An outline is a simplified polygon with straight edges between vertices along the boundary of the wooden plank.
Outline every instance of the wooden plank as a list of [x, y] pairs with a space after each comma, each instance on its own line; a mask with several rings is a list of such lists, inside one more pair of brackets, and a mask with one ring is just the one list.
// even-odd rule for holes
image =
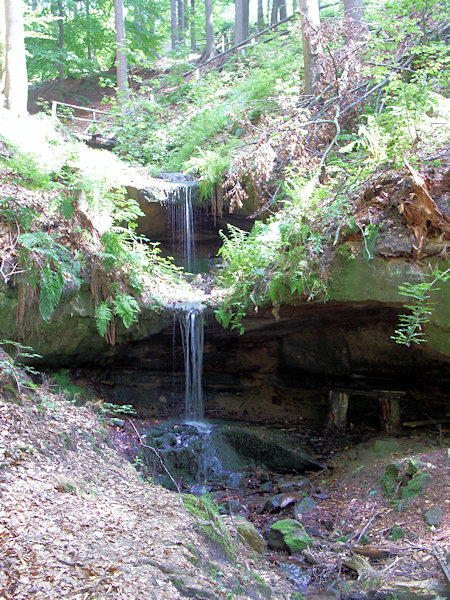
[[58, 101], [53, 101], [52, 104], [63, 106], [68, 106], [66, 107], [74, 108], [79, 110], [83, 110], [89, 112], [97, 112], [101, 114], [109, 115], [111, 113], [103, 111], [102, 111], [95, 109], [76, 105], [72, 105], [67, 103], [65, 103]]

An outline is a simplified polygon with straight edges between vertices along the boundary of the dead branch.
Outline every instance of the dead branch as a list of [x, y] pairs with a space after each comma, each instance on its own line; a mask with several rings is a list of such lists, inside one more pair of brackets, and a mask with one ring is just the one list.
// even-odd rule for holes
[[138, 437], [140, 443], [143, 447], [148, 449], [152, 451], [158, 458], [164, 470], [171, 480], [178, 492], [181, 493], [179, 486], [175, 481], [165, 464], [157, 450], [153, 447], [149, 445], [144, 442], [142, 437], [136, 428], [133, 422], [129, 419], [127, 419], [132, 426], [135, 432]]

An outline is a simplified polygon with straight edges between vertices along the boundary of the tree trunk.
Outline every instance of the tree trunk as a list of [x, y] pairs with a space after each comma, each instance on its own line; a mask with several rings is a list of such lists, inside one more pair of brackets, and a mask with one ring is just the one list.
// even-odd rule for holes
[[6, 58], [6, 40], [5, 35], [6, 31], [5, 22], [5, 7], [4, 0], [0, 0], [0, 107], [5, 107], [5, 80]]
[[249, 35], [249, 0], [242, 0], [243, 14], [243, 39], [247, 39]]
[[129, 100], [127, 65], [126, 42], [124, 15], [124, 5], [123, 0], [114, 0], [115, 16], [115, 21], [116, 57], [117, 79], [117, 86], [121, 103]]
[[6, 46], [5, 77], [5, 86], [6, 104], [13, 114], [17, 116], [22, 116], [27, 114], [28, 81], [27, 76], [24, 37], [23, 12], [23, 5], [22, 0], [5, 0], [5, 28], [6, 34], [5, 38]]
[[202, 56], [203, 60], [207, 60], [216, 56], [217, 52], [215, 44], [214, 35], [213, 13], [212, 6], [212, 0], [205, 0], [205, 28], [206, 46], [204, 52]]
[[320, 26], [320, 17], [318, 0], [300, 0], [300, 5], [302, 28], [303, 56], [304, 68], [305, 90], [305, 95], [314, 95], [320, 78], [319, 63], [319, 57], [321, 53], [321, 45], [316, 33]]
[[196, 35], [195, 12], [195, 0], [191, 0], [190, 5], [190, 30], [191, 48], [194, 52], [196, 50], [197, 46]]
[[398, 398], [386, 396], [387, 397], [380, 397], [379, 399], [381, 419], [383, 430], [390, 433], [394, 433], [400, 431], [401, 427], [401, 422], [400, 403]]
[[272, 25], [278, 22], [279, 2], [279, 0], [273, 0], [270, 23]]
[[264, 27], [264, 15], [263, 0], [258, 0], [257, 9], [257, 25], [258, 31], [261, 31]]
[[58, 66], [58, 100], [62, 101], [64, 94], [64, 13], [62, 4], [62, 0], [57, 0], [58, 18], [58, 29], [59, 33], [58, 38], [59, 59]]
[[367, 30], [364, 15], [364, 7], [363, 0], [344, 0], [343, 3], [344, 7], [345, 29], [345, 37], [347, 41], [354, 41], [359, 39], [364, 36]]
[[171, 14], [171, 49], [174, 50], [178, 47], [179, 43], [178, 31], [177, 20], [177, 0], [170, 0]]
[[91, 30], [90, 7], [90, 0], [86, 0], [86, 25], [87, 47], [87, 57], [89, 61], [92, 61], [92, 57], [91, 34]]
[[346, 426], [348, 403], [349, 398], [348, 393], [331, 390], [329, 393], [328, 404], [327, 426], [336, 428], [339, 430], [344, 430]]
[[[243, 30], [244, 25], [243, 12], [244, 11], [243, 0], [235, 0], [235, 20], [234, 41], [234, 45], [241, 43], [244, 39], [244, 28]], [[236, 53], [240, 53], [240, 49], [236, 49]]]
[[287, 18], [287, 13], [286, 0], [279, 0], [279, 19], [282, 20], [286, 18]]
[[185, 32], [185, 19], [184, 4], [184, 0], [177, 0], [178, 10], [178, 37], [181, 44], [184, 44]]

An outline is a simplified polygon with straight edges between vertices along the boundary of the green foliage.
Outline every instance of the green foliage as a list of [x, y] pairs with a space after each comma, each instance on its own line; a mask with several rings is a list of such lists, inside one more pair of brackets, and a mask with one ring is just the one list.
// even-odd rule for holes
[[399, 326], [395, 331], [395, 335], [390, 337], [397, 343], [408, 347], [412, 344], [418, 344], [426, 342], [423, 330], [424, 325], [429, 322], [433, 310], [434, 304], [431, 300], [431, 292], [440, 290], [434, 286], [440, 281], [444, 282], [450, 279], [450, 268], [445, 271], [435, 270], [427, 277], [433, 277], [432, 281], [426, 281], [414, 284], [407, 282], [399, 286], [399, 293], [409, 298], [411, 303], [404, 306], [411, 312], [399, 316]]
[[203, 534], [213, 543], [220, 547], [223, 551], [226, 557], [234, 562], [236, 553], [236, 547], [223, 521], [217, 506], [208, 494], [204, 493], [200, 498], [187, 494], [182, 494], [182, 499], [185, 506], [193, 515], [201, 520], [198, 525]]
[[90, 394], [86, 389], [74, 383], [71, 378], [69, 369], [63, 369], [52, 374], [53, 383], [64, 395], [66, 399], [73, 403], [86, 403], [90, 398]]
[[26, 364], [26, 362], [37, 358], [41, 358], [40, 355], [36, 354], [31, 347], [22, 345], [21, 343], [11, 340], [0, 340], [0, 348], [4, 350], [0, 355], [0, 385], [1, 389], [12, 392], [15, 397], [22, 392], [23, 387], [29, 390], [33, 390], [37, 387], [30, 378], [30, 375], [36, 375], [37, 371], [32, 367]]
[[122, 319], [124, 326], [128, 329], [132, 323], [137, 322], [140, 311], [139, 305], [135, 298], [129, 295], [125, 294], [117, 294], [113, 301], [114, 313]]
[[222, 184], [222, 178], [225, 171], [229, 168], [230, 162], [230, 157], [222, 154], [214, 150], [209, 150], [205, 151], [198, 147], [198, 156], [193, 156], [184, 164], [186, 172], [193, 172], [197, 173], [201, 176], [200, 187], [201, 196], [205, 199], [211, 197], [214, 186]]
[[69, 251], [60, 244], [50, 235], [42, 231], [32, 232], [19, 235], [19, 242], [21, 246], [22, 261], [29, 271], [27, 280], [34, 290], [39, 286], [39, 307], [42, 318], [46, 321], [50, 321], [52, 315], [60, 300], [66, 280], [71, 280], [74, 285], [79, 286], [80, 263], [74, 259]]
[[107, 330], [113, 316], [113, 313], [109, 305], [106, 301], [102, 301], [96, 306], [95, 310], [96, 326], [99, 333], [103, 338], [106, 334]]
[[0, 198], [0, 218], [11, 226], [15, 226], [20, 230], [25, 232], [29, 231], [33, 221], [38, 216], [35, 210], [28, 206], [17, 205], [11, 196]]

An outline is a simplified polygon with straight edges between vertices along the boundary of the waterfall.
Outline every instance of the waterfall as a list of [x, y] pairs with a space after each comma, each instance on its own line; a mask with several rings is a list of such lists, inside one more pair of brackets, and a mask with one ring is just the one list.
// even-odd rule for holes
[[183, 257], [183, 266], [190, 273], [195, 259], [194, 219], [193, 200], [192, 193], [193, 185], [186, 183], [184, 185], [180, 184], [171, 194], [170, 200], [167, 204], [168, 212], [168, 223], [172, 247], [172, 253], [175, 255], [180, 253]]
[[200, 304], [184, 305], [178, 316], [181, 331], [185, 370], [185, 418], [187, 422], [199, 422], [203, 417], [202, 373], [203, 361], [204, 328], [203, 315], [204, 306]]

